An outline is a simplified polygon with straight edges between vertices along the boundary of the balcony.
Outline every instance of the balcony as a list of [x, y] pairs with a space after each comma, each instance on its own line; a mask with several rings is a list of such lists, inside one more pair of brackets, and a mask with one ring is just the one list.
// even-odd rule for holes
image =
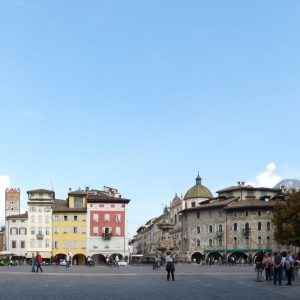
[[105, 240], [110, 240], [112, 236], [112, 233], [110, 232], [106, 233], [105, 231], [103, 234], [102, 232], [102, 238]]
[[242, 232], [244, 236], [249, 236], [250, 234], [250, 228], [244, 228], [243, 227]]
[[222, 231], [217, 231], [216, 235], [217, 235], [218, 238], [223, 237], [224, 232]]
[[43, 240], [44, 236], [43, 234], [37, 234], [36, 237], [37, 240]]

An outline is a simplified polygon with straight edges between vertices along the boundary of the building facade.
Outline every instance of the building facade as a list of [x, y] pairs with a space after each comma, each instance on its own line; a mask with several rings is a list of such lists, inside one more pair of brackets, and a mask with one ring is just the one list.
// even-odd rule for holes
[[32, 253], [36, 253], [38, 251], [41, 255], [43, 259], [51, 260], [52, 254], [52, 207], [55, 199], [55, 195], [54, 191], [49, 190], [45, 189], [38, 189], [36, 190], [32, 190], [27, 192], [28, 196], [28, 214], [27, 247], [27, 253], [26, 257], [29, 258], [32, 256]]
[[88, 256], [92, 257], [96, 263], [100, 263], [104, 262], [106, 256], [115, 256], [117, 253], [122, 259], [129, 255], [129, 248], [128, 244], [129, 240], [127, 234], [127, 206], [130, 201], [129, 199], [122, 198], [116, 189], [105, 187], [103, 191], [89, 191], [87, 199], [87, 242]]

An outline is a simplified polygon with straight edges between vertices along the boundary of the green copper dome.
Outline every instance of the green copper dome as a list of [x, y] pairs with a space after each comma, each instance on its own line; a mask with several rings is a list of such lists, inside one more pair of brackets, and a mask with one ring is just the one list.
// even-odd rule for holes
[[202, 185], [201, 184], [201, 178], [198, 173], [198, 175], [196, 178], [196, 185], [195, 185], [187, 191], [187, 192], [184, 197], [185, 201], [186, 199], [195, 198], [209, 198], [213, 197], [212, 194], [208, 188]]

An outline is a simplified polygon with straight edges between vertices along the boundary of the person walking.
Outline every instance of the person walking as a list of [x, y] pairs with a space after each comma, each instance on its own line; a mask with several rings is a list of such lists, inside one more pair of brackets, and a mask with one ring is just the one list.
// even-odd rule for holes
[[38, 273], [39, 268], [42, 273], [43, 271], [41, 267], [42, 261], [42, 257], [39, 253], [38, 251], [36, 257], [36, 262], [37, 266], [36, 271]]
[[31, 267], [31, 272], [35, 272], [36, 262], [36, 257], [33, 251], [31, 259], [31, 263], [32, 269]]
[[262, 282], [262, 278], [263, 262], [263, 256], [262, 252], [259, 252], [257, 255], [256, 259], [255, 260], [255, 264], [256, 280], [258, 282]]
[[174, 275], [175, 269], [172, 256], [171, 257], [171, 252], [168, 251], [167, 254], [166, 259], [166, 263], [167, 279], [169, 282], [170, 278], [170, 274], [171, 272], [172, 280], [175, 281], [175, 279]]
[[117, 267], [119, 270], [119, 258], [117, 254], [115, 257], [115, 268], [114, 266], [115, 270]]
[[283, 259], [280, 253], [274, 253], [274, 285], [276, 285], [278, 278], [279, 285], [281, 285], [282, 276], [283, 260]]
[[66, 267], [67, 271], [70, 269], [71, 259], [70, 253], [68, 253], [66, 257]]

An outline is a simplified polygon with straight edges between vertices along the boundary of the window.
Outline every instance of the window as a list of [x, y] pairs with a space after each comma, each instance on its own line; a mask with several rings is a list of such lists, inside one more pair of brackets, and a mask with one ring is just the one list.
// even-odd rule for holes
[[236, 231], [237, 231], [238, 225], [237, 227], [237, 223], [234, 223], [233, 230]]
[[21, 241], [21, 245], [20, 243], [22, 249], [25, 249], [25, 241]]
[[66, 227], [63, 228], [63, 232], [64, 234], [68, 233], [68, 228]]
[[266, 238], [266, 244], [269, 245], [271, 244], [271, 240], [269, 236]]
[[261, 222], [258, 222], [258, 229], [260, 232], [261, 228]]
[[104, 220], [105, 222], [109, 222], [110, 218], [110, 215], [109, 214], [105, 214], [104, 216]]
[[31, 216], [31, 223], [35, 223], [35, 216]]
[[191, 207], [195, 207], [195, 202], [191, 202]]
[[245, 215], [248, 216], [248, 211], [247, 212], [246, 210]]
[[45, 218], [46, 223], [49, 223], [50, 218], [51, 217], [47, 215]]
[[82, 221], [86, 221], [86, 215], [84, 215], [86, 214], [82, 215]]
[[248, 230], [250, 229], [249, 223], [245, 223], [245, 229]]
[[44, 212], [51, 212], [51, 207], [47, 206], [45, 207], [44, 208]]
[[111, 228], [107, 227], [106, 227], [102, 229], [104, 234], [105, 233], [108, 234], [106, 233], [111, 233], [112, 232]]
[[120, 227], [116, 227], [116, 235], [120, 235], [121, 234], [121, 230]]
[[43, 223], [43, 219], [41, 215], [39, 215], [38, 218], [38, 223], [41, 224]]
[[66, 215], [64, 215], [64, 221], [68, 221], [68, 216]]
[[245, 237], [245, 245], [249, 245], [249, 237]]
[[59, 221], [59, 216], [58, 215], [54, 215], [53, 217], [53, 221]]
[[39, 235], [43, 234], [42, 227], [38, 227], [38, 233]]
[[43, 246], [43, 241], [42, 240], [38, 240], [38, 248], [42, 248]]
[[78, 241], [72, 241], [71, 246], [72, 249], [74, 249], [78, 248]]
[[213, 242], [212, 239], [209, 239], [209, 246], [213, 246]]
[[219, 238], [218, 241], [218, 246], [222, 246], [223, 245], [223, 241], [222, 238]]
[[82, 227], [82, 234], [86, 234], [86, 227]]
[[58, 247], [58, 241], [54, 241], [53, 246], [56, 250]]
[[197, 229], [197, 234], [200, 234], [200, 226], [198, 226]]
[[213, 226], [211, 225], [209, 225], [209, 233], [212, 233], [213, 231]]
[[116, 222], [121, 222], [121, 215], [120, 214], [116, 214]]
[[17, 235], [18, 233], [18, 229], [14, 227], [13, 228], [12, 227], [10, 231], [12, 235]]
[[31, 235], [35, 235], [35, 227], [31, 227], [30, 229]]
[[50, 248], [50, 241], [51, 240], [47, 239], [45, 241], [45, 248]]
[[271, 230], [271, 226], [270, 222], [267, 222], [267, 229], [268, 231]]
[[73, 233], [76, 234], [78, 233], [78, 227], [73, 227]]
[[81, 244], [82, 249], [85, 249], [86, 247], [86, 241], [82, 241]]
[[27, 229], [25, 228], [20, 228], [19, 230], [19, 234], [22, 235], [26, 235], [27, 233]]
[[235, 236], [233, 240], [233, 245], [236, 246], [237, 246], [237, 238]]
[[254, 191], [247, 191], [247, 195], [246, 198], [254, 198]]
[[261, 211], [258, 211], [258, 216], [261, 216]]
[[46, 227], [45, 231], [45, 235], [48, 236], [50, 235], [50, 228], [48, 227]]
[[257, 242], [258, 245], [261, 245], [262, 244], [262, 240], [260, 236], [259, 235]]
[[36, 242], [35, 240], [31, 239], [30, 242], [30, 246], [31, 248], [35, 248]]
[[80, 197], [74, 197], [74, 208], [83, 208], [83, 199]]
[[78, 221], [79, 219], [77, 215], [76, 214], [73, 218], [74, 221]]
[[15, 249], [16, 247], [16, 241], [12, 241], [12, 248]]
[[98, 214], [93, 214], [93, 220], [94, 222], [98, 222]]
[[38, 212], [42, 212], [43, 211], [43, 207], [38, 207]]
[[68, 248], [68, 242], [67, 241], [63, 241], [63, 248], [66, 249]]
[[197, 212], [197, 219], [200, 219], [200, 212]]
[[59, 232], [59, 228], [58, 227], [54, 227], [53, 230], [54, 234], [58, 234]]
[[31, 212], [36, 212], [36, 208], [34, 207], [30, 207], [29, 210]]
[[98, 235], [98, 227], [93, 227], [93, 233], [94, 235]]
[[220, 232], [224, 231], [222, 229], [222, 225], [220, 223], [219, 228], [219, 232]]
[[197, 247], [200, 247], [200, 241], [201, 240], [197, 239]]

